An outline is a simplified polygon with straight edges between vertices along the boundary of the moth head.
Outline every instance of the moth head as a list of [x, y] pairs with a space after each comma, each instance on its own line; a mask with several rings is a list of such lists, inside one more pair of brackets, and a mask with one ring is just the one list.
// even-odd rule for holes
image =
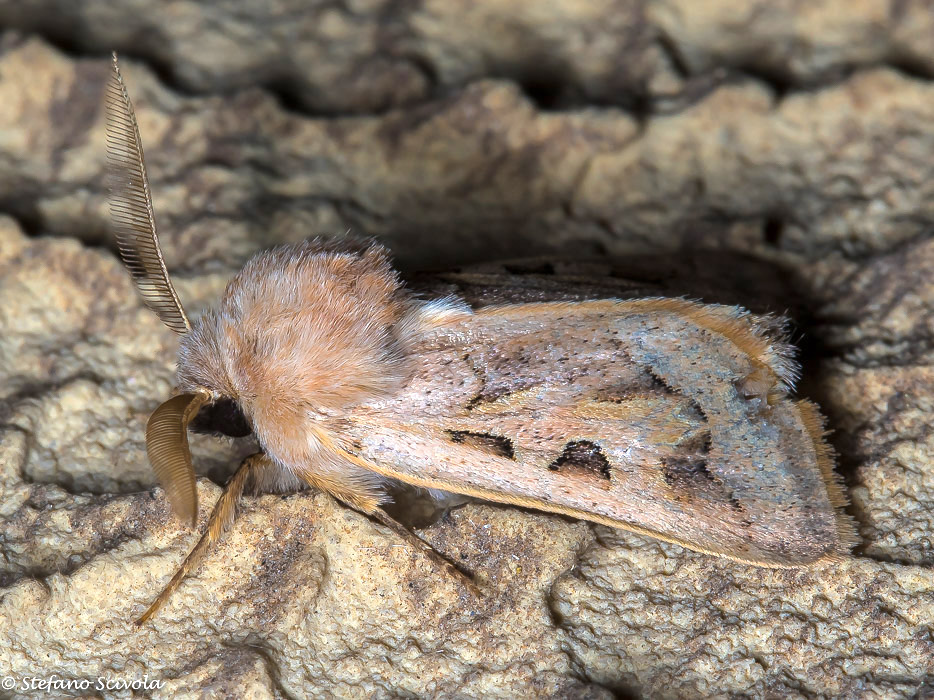
[[[192, 327], [169, 277], [157, 236], [150, 191], [136, 117], [114, 52], [111, 74], [107, 89], [107, 182], [110, 193], [111, 224], [121, 257], [132, 276], [143, 300], [171, 330], [183, 336], [190, 333]], [[200, 409], [219, 398], [219, 393], [207, 386], [197, 386], [169, 399], [156, 409], [147, 424], [146, 443], [150, 462], [177, 516], [183, 521], [195, 524], [198, 510], [197, 493], [187, 434], [189, 425]]]
[[193, 523], [197, 515], [197, 496], [187, 434], [202, 421], [197, 414], [208, 407], [233, 406], [243, 425], [248, 421], [268, 454], [284, 464], [303, 465], [317, 456], [325, 442], [322, 425], [348, 407], [387, 397], [404, 382], [411, 370], [405, 360], [407, 346], [419, 333], [418, 313], [404, 291], [386, 250], [379, 245], [315, 240], [280, 247], [257, 255], [231, 281], [218, 308], [207, 310], [194, 324], [189, 321], [167, 271], [156, 232], [149, 186], [136, 118], [115, 58], [108, 90], [108, 183], [111, 193], [112, 224], [119, 251], [145, 303], [180, 337], [177, 381], [181, 393], [157, 407], [147, 426], [147, 450], [153, 467], [178, 517]]
[[411, 307], [385, 249], [376, 244], [316, 239], [266, 250], [253, 257], [229, 283], [217, 307], [205, 311], [181, 341], [178, 358], [178, 384], [182, 391], [193, 393], [202, 387], [236, 402], [268, 454], [284, 463], [295, 463], [291, 456], [303, 446], [314, 451], [309, 438], [319, 427], [355, 405], [388, 397], [406, 380], [410, 369], [404, 358], [412, 332], [403, 320]]

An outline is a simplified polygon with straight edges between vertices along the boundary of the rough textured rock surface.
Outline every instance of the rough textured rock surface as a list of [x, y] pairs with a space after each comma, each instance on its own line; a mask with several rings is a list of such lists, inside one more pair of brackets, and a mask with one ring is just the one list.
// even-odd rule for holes
[[[0, 0], [0, 288], [0, 677], [164, 681], [153, 697], [415, 697], [926, 697], [934, 683], [934, 192], [934, 10], [928, 2], [557, 2], [183, 2]], [[443, 267], [518, 255], [595, 255], [627, 265], [655, 256], [643, 279], [689, 294], [793, 311], [806, 365], [801, 391], [822, 403], [862, 541], [849, 559], [808, 570], [767, 572], [630, 534], [536, 513], [472, 502], [419, 529], [419, 534], [475, 576], [484, 598], [474, 601], [441, 569], [380, 526], [314, 492], [247, 498], [235, 527], [149, 626], [132, 625], [198, 537], [173, 519], [147, 465], [142, 435], [149, 412], [172, 391], [175, 338], [138, 300], [107, 236], [102, 97], [111, 47], [127, 51], [123, 66], [139, 115], [165, 253], [189, 311], [208, 305], [248, 254], [274, 243], [351, 230], [385, 240], [403, 265]], [[205, 506], [252, 442], [195, 437], [192, 446]], [[0, 696], [34, 696], [17, 688]]]

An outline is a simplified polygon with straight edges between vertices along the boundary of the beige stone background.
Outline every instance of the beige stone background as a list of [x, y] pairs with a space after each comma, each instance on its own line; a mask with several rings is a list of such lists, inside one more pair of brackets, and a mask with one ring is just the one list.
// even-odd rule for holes
[[[151, 697], [607, 697], [918, 698], [934, 696], [934, 99], [934, 5], [928, 0], [758, 0], [352, 1], [0, 0], [0, 677], [165, 681]], [[248, 254], [278, 242], [347, 230], [377, 236], [392, 247], [404, 267], [444, 267], [519, 255], [590, 256], [627, 263], [647, 254], [681, 274], [720, 283], [738, 300], [794, 314], [805, 367], [801, 391], [822, 403], [862, 541], [844, 561], [807, 570], [773, 571], [735, 564], [632, 534], [517, 509], [470, 502], [418, 532], [476, 578], [484, 597], [474, 601], [431, 562], [381, 527], [313, 492], [247, 499], [234, 529], [149, 626], [132, 625], [193, 545], [198, 534], [173, 520], [148, 468], [142, 439], [147, 416], [172, 391], [175, 337], [140, 304], [106, 234], [102, 94], [111, 48], [118, 49], [138, 112], [166, 256], [189, 311], [208, 305]], [[249, 442], [196, 437], [192, 447], [201, 478], [202, 517]], [[0, 697], [45, 696], [18, 688]]]

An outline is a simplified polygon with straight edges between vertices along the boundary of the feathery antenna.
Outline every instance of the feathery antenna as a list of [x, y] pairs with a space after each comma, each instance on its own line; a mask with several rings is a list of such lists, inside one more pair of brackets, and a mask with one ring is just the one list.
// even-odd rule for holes
[[121, 257], [134, 279], [144, 301], [170, 329], [183, 335], [192, 329], [169, 276], [158, 240], [150, 192], [137, 120], [120, 71], [116, 51], [113, 56], [113, 69], [107, 88], [107, 183], [111, 193], [111, 221]]

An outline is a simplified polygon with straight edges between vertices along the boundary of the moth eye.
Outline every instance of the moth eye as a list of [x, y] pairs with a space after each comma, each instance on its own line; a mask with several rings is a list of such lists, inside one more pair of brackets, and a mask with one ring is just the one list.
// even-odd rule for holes
[[191, 423], [190, 428], [196, 432], [238, 438], [252, 434], [252, 428], [237, 402], [229, 398], [221, 398], [212, 404], [203, 406]]
[[573, 441], [566, 444], [561, 455], [550, 464], [548, 469], [559, 472], [570, 469], [589, 472], [599, 476], [607, 480], [611, 480], [611, 466], [599, 445], [589, 441]]
[[511, 441], [506, 437], [468, 431], [447, 431], [452, 442], [465, 445], [486, 451], [496, 456], [505, 457], [509, 459], [515, 459], [514, 449]]

